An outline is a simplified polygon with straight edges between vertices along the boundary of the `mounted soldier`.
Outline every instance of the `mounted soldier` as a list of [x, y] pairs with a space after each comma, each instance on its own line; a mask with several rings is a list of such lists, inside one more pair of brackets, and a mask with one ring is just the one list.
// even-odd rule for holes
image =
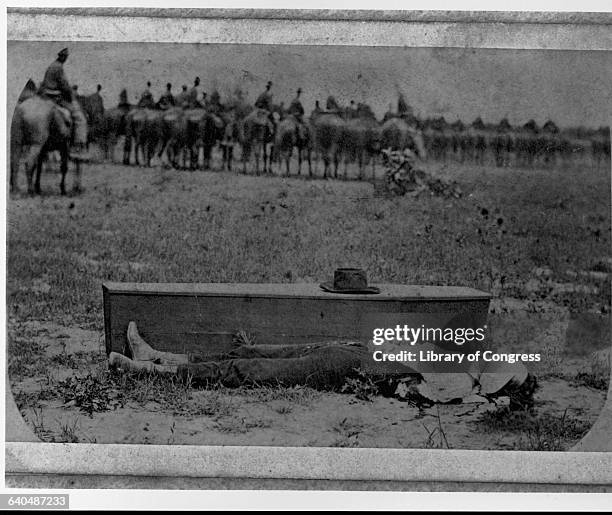
[[99, 84], [97, 84], [96, 91], [92, 96], [92, 98], [96, 105], [100, 107], [101, 111], [104, 112], [104, 104], [103, 99], [100, 93], [103, 87]]
[[356, 105], [354, 100], [351, 100], [349, 106], [347, 110], [347, 118], [350, 119], [357, 118], [358, 116], [358, 106]]
[[218, 115], [223, 111], [223, 106], [221, 105], [220, 96], [219, 92], [215, 89], [211, 94], [207, 107], [209, 112], [213, 114]]
[[194, 81], [194, 85], [189, 92], [188, 98], [189, 108], [196, 108], [203, 107], [204, 98], [205, 96], [200, 85], [200, 78], [196, 77]]
[[155, 104], [151, 90], [151, 83], [147, 81], [147, 88], [144, 90], [138, 103], [138, 107], [145, 108], [153, 108]]
[[172, 83], [167, 83], [166, 87], [166, 91], [163, 93], [158, 101], [157, 105], [160, 109], [165, 110], [175, 106], [175, 100], [172, 94]]
[[412, 114], [412, 110], [406, 101], [404, 96], [401, 92], [399, 95], [398, 102], [397, 111], [400, 117], [406, 115], [410, 115]]
[[327, 98], [326, 105], [326, 110], [330, 112], [335, 112], [333, 113], [339, 114], [343, 111], [332, 94]]
[[51, 99], [56, 102], [65, 118], [72, 128], [73, 138], [73, 147], [70, 152], [75, 158], [86, 157], [83, 153], [83, 147], [86, 143], [87, 139], [87, 125], [86, 118], [76, 98], [76, 91], [73, 90], [66, 76], [63, 66], [69, 55], [68, 48], [63, 48], [58, 54], [57, 58], [47, 69], [39, 89], [39, 94], [43, 97]]
[[118, 108], [122, 110], [129, 111], [132, 107], [133, 106], [129, 103], [127, 91], [124, 87], [119, 94], [119, 99]]
[[255, 103], [255, 107], [260, 109], [264, 109], [271, 113], [272, 109], [272, 94], [270, 91], [273, 83], [269, 80], [266, 86], [266, 90], [260, 94]]
[[186, 108], [189, 106], [189, 94], [187, 85], [183, 85], [181, 93], [178, 94], [175, 100], [175, 104], [177, 107]]
[[300, 100], [301, 92], [303, 91], [299, 87], [296, 93], [296, 97], [292, 101], [290, 105], [288, 110], [288, 114], [292, 115], [301, 123], [303, 123], [303, 117], [305, 112], [302, 104]]

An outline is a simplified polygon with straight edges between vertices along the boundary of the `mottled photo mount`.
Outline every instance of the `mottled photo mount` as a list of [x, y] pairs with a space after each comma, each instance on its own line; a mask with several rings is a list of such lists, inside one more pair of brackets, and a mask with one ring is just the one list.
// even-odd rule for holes
[[[20, 443], [7, 443], [7, 474], [84, 474], [226, 478], [230, 481], [238, 478], [373, 481], [401, 481], [523, 483], [541, 483], [587, 485], [609, 484], [612, 461], [607, 453], [612, 447], [595, 434], [612, 434], [612, 413], [609, 398], [599, 420], [573, 453], [556, 453], [473, 451], [444, 451], [393, 449], [263, 448], [252, 447], [236, 448], [150, 446]], [[9, 40], [71, 40], [77, 32], [80, 40], [206, 43], [320, 44], [401, 46], [556, 49], [610, 51], [612, 44], [609, 34], [610, 16], [604, 15], [567, 16], [553, 13], [540, 15], [498, 14], [444, 14], [424, 13], [370, 14], [365, 21], [356, 13], [309, 14], [256, 12], [204, 13], [204, 17], [194, 17], [194, 12], [174, 13], [167, 11], [146, 12], [124, 11], [33, 12], [15, 10], [9, 13]], [[15, 409], [14, 416], [7, 415], [7, 439], [19, 442], [13, 423], [19, 424], [21, 418]], [[12, 89], [8, 94], [9, 114], [16, 100]], [[167, 18], [166, 32], [159, 32], [160, 20]], [[83, 30], [69, 32], [76, 22]], [[184, 468], [187, 457], [191, 466], [189, 471]]]

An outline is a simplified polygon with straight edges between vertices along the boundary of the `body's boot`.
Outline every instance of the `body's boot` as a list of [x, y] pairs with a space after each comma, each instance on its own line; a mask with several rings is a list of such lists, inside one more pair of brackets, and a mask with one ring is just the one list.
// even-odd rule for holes
[[127, 335], [127, 340], [130, 353], [135, 361], [147, 361], [163, 365], [170, 365], [189, 364], [189, 359], [187, 354], [178, 354], [167, 352], [158, 351], [149, 346], [139, 334], [135, 322], [131, 321], [128, 326]]

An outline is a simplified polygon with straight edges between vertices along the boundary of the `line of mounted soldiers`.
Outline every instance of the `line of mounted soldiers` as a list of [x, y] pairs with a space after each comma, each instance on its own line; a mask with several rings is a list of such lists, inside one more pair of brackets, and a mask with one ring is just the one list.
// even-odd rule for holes
[[[540, 128], [532, 119], [521, 127], [512, 127], [506, 118], [496, 125], [485, 125], [479, 117], [468, 127], [459, 121], [449, 125], [443, 117], [423, 119], [416, 117], [400, 93], [396, 113], [390, 108], [380, 123], [367, 104], [351, 102], [347, 108], [340, 107], [333, 96], [328, 97], [325, 111], [316, 103], [309, 120], [305, 120], [300, 88], [288, 108], [273, 104], [270, 81], [252, 107], [239, 97], [222, 105], [218, 92], [214, 91], [208, 99], [197, 76], [191, 89], [183, 85], [182, 92], [174, 97], [170, 83], [156, 103], [148, 83], [136, 106], [129, 104], [126, 90], [122, 90], [117, 108], [105, 111], [98, 84], [96, 93], [88, 96], [79, 95], [76, 86], [70, 85], [63, 68], [69, 53], [67, 47], [58, 53], [58, 58], [48, 67], [38, 92], [58, 101], [76, 127], [83, 125], [81, 111], [87, 116], [87, 139], [100, 142], [108, 152], [118, 136], [125, 135], [124, 162], [129, 163], [132, 145], [134, 141], [137, 161], [139, 148], [148, 164], [155, 145], [166, 140], [158, 155], [166, 148], [174, 151], [175, 156], [204, 139], [205, 162], [217, 141], [223, 150], [225, 162], [235, 141], [240, 141], [246, 160], [253, 149], [257, 161], [262, 153], [266, 170], [266, 145], [274, 141], [276, 150], [284, 148], [288, 168], [292, 144], [298, 148], [299, 162], [304, 150], [310, 166], [310, 152], [314, 151], [324, 160], [326, 170], [333, 161], [336, 171], [339, 159], [359, 161], [360, 173], [366, 160], [375, 163], [382, 149], [412, 147], [420, 157], [430, 156], [437, 160], [471, 161], [482, 164], [490, 160], [500, 166], [530, 166], [555, 165], [559, 159], [584, 160], [589, 155], [595, 165], [605, 164], [610, 159], [610, 139], [608, 127], [595, 130], [582, 128], [561, 130], [550, 120]], [[32, 81], [28, 81], [22, 96], [37, 91]], [[190, 166], [197, 165], [198, 158], [191, 148]]]
[[[422, 119], [415, 115], [403, 96], [399, 94], [396, 112], [390, 106], [380, 123], [368, 104], [351, 102], [347, 107], [340, 106], [333, 96], [328, 97], [325, 110], [316, 102], [309, 121], [304, 119], [305, 111], [301, 101], [301, 89], [297, 90], [296, 96], [286, 109], [283, 103], [274, 104], [271, 90], [272, 82], [268, 82], [265, 91], [260, 94], [254, 104], [255, 110], [266, 111], [272, 127], [270, 139], [282, 119], [292, 117], [311, 132], [309, 144], [312, 150], [318, 150], [315, 145], [317, 138], [325, 137], [334, 138], [333, 131], [324, 130], [318, 135], [312, 120], [322, 114], [333, 114], [345, 120], [368, 120], [368, 140], [364, 142], [366, 154], [377, 154], [387, 143], [379, 132], [391, 119], [401, 119], [416, 135], [421, 137], [426, 155], [436, 160], [446, 160], [503, 166], [555, 166], [562, 160], [583, 160], [589, 157], [596, 166], [605, 163], [610, 157], [609, 133], [607, 129], [560, 129], [550, 120], [540, 128], [533, 119], [522, 126], [512, 126], [505, 117], [499, 124], [485, 124], [480, 117], [467, 126], [459, 120], [449, 124], [443, 117]], [[217, 118], [217, 124], [230, 125], [225, 138], [221, 138], [219, 142], [231, 143], [228, 135], [234, 135], [234, 141], [239, 141], [237, 124], [253, 111], [253, 106], [236, 100], [222, 104], [219, 93], [215, 90], [209, 97], [201, 88], [199, 78], [195, 78], [193, 88], [182, 87], [182, 92], [174, 97], [171, 84], [167, 84], [165, 92], [155, 101], [148, 82], [136, 106], [129, 105], [125, 90], [121, 92], [118, 108], [128, 111], [134, 107], [164, 111], [170, 111], [179, 107], [186, 111], [203, 109]], [[353, 148], [351, 152], [344, 151], [344, 160], [357, 156]], [[337, 141], [336, 152], [340, 153], [347, 142]], [[348, 129], [344, 131], [344, 139], [352, 135], [350, 123]], [[323, 142], [323, 147], [334, 147]], [[327, 156], [332, 161], [338, 156]], [[377, 156], [368, 156], [372, 161]], [[326, 156], [318, 153], [325, 161]]]

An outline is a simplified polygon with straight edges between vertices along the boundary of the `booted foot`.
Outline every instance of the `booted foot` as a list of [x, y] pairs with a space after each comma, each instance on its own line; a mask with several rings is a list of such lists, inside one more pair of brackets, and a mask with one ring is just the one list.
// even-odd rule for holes
[[136, 322], [130, 321], [128, 326], [127, 335], [127, 340], [130, 353], [133, 359], [137, 361], [147, 361], [154, 362], [157, 358], [156, 351], [146, 343], [139, 334], [137, 329]]
[[137, 373], [141, 373], [143, 372], [172, 375], [177, 373], [178, 369], [178, 365], [164, 365], [156, 364], [151, 361], [139, 361], [133, 360], [119, 353], [111, 352], [109, 356], [109, 368], [125, 372], [129, 371]]
[[135, 361], [119, 353], [111, 352], [109, 356], [109, 368], [119, 370], [123, 372], [129, 371], [136, 372], [153, 372], [155, 365], [149, 361]]
[[149, 346], [139, 334], [135, 322], [131, 321], [128, 326], [127, 337], [128, 346], [133, 359], [139, 361], [150, 361], [160, 365], [171, 365], [188, 364], [189, 360], [187, 354], [178, 354], [167, 352], [158, 351]]

